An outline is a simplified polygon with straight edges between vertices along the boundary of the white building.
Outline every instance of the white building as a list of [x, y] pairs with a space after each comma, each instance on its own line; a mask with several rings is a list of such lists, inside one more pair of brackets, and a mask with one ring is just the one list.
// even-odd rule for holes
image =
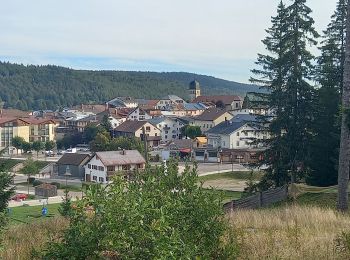
[[258, 145], [254, 142], [258, 139], [266, 139], [270, 137], [268, 131], [261, 124], [257, 122], [257, 118], [254, 116], [246, 114], [240, 114], [242, 115], [237, 115], [231, 120], [223, 122], [206, 132], [208, 140], [208, 146], [215, 148], [239, 149], [243, 149], [256, 148]]
[[141, 121], [148, 120], [152, 118], [148, 113], [138, 107], [128, 113], [128, 115], [127, 120], [136, 121]]
[[157, 102], [156, 108], [162, 110], [167, 110], [172, 109], [172, 107], [179, 105], [184, 105], [182, 104], [186, 103], [183, 99], [175, 95], [168, 95], [164, 97]]
[[161, 131], [161, 139], [162, 143], [166, 143], [171, 140], [182, 139], [181, 130], [181, 128], [185, 126], [183, 122], [176, 118], [162, 117], [158, 117], [150, 120], [149, 121], [151, 124], [157, 126]]
[[90, 182], [90, 181], [100, 183], [108, 183], [112, 177], [116, 175], [129, 176], [130, 173], [134, 171], [143, 170], [146, 162], [142, 155], [136, 150], [123, 150], [121, 151], [116, 151], [96, 152], [94, 156], [85, 164], [85, 181]]

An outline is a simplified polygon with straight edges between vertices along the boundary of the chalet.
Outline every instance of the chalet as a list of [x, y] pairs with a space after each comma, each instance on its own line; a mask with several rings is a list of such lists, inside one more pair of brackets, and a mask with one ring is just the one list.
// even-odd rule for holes
[[159, 146], [161, 139], [161, 130], [157, 127], [146, 121], [126, 121], [120, 125], [113, 130], [113, 137], [123, 136], [127, 136], [132, 137], [130, 136], [141, 138], [142, 142], [144, 139], [143, 129], [144, 129], [146, 136], [146, 140], [149, 147], [155, 147]]
[[55, 169], [55, 172], [60, 176], [64, 176], [67, 170], [68, 169], [72, 177], [78, 178], [80, 179], [84, 178], [85, 174], [85, 170], [84, 166], [90, 158], [90, 154], [74, 153], [66, 153], [57, 161]]
[[214, 96], [198, 96], [193, 102], [209, 103], [208, 102], [215, 104], [217, 108], [223, 109], [227, 111], [237, 110], [242, 108], [244, 99], [242, 97], [235, 95], [218, 95]]
[[121, 151], [116, 151], [96, 152], [92, 158], [85, 164], [85, 181], [91, 181], [101, 183], [108, 183], [112, 177], [116, 175], [129, 176], [134, 171], [144, 170], [146, 162], [143, 156], [136, 150], [123, 150]]
[[183, 99], [175, 95], [167, 95], [158, 101], [157, 106], [156, 104], [157, 109], [164, 110], [172, 109], [172, 107], [177, 106], [177, 105], [186, 103]]
[[202, 114], [196, 117], [194, 117], [192, 123], [191, 121], [191, 125], [200, 126], [201, 130], [203, 133], [214, 127], [222, 122], [230, 120], [233, 116], [228, 112], [227, 111], [215, 108], [212, 108], [205, 110]]
[[136, 108], [138, 105], [137, 101], [131, 97], [117, 97], [107, 102], [106, 104], [108, 108]]

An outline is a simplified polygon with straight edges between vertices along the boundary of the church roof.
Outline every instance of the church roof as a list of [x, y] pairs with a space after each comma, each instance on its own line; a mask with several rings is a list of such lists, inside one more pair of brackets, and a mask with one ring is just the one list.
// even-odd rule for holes
[[200, 85], [198, 81], [194, 80], [195, 81], [190, 82], [189, 87], [190, 90], [200, 90]]

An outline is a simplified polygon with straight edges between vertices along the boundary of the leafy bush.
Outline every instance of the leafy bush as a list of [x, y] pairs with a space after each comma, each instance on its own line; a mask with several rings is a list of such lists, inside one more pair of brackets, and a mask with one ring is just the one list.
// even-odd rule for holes
[[29, 177], [29, 184], [33, 184], [35, 180], [35, 177]]
[[159, 167], [154, 170], [148, 169], [142, 174], [136, 175], [134, 181], [127, 181], [120, 177], [115, 177], [114, 182], [107, 187], [99, 185], [91, 185], [86, 192], [86, 196], [75, 204], [73, 212], [70, 216], [70, 225], [60, 242], [49, 243], [43, 253], [43, 259], [98, 259], [103, 258], [120, 259], [232, 259], [236, 257], [237, 249], [230, 227], [225, 219], [221, 203], [222, 199], [215, 194], [206, 192], [203, 188], [197, 185], [198, 179], [196, 167], [192, 170], [188, 167], [179, 176], [177, 164], [172, 162], [165, 167]]
[[37, 180], [35, 179], [32, 183], [33, 187], [39, 186], [39, 185], [43, 184], [43, 182], [39, 180]]
[[60, 190], [61, 184], [58, 182], [52, 182], [49, 184], [56, 186], [58, 190], [59, 188]]

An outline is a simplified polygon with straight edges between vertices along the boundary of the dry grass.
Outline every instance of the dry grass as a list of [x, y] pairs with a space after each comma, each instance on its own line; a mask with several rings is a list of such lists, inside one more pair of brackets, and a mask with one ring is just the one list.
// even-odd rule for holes
[[230, 214], [230, 221], [237, 231], [238, 238], [238, 242], [240, 246], [240, 255], [239, 259], [350, 259], [349, 252], [339, 243], [338, 239], [343, 231], [350, 232], [350, 217], [347, 215], [341, 215], [331, 209], [323, 209], [316, 207], [309, 207], [291, 206], [287, 208], [241, 211]]
[[34, 222], [30, 224], [26, 224], [11, 226], [6, 231], [4, 235], [4, 249], [2, 253], [0, 250], [0, 259], [9, 260], [16, 259], [31, 259], [31, 253], [34, 248], [40, 251], [44, 244], [50, 240], [50, 238], [57, 238], [67, 226], [67, 220], [60, 217]]

